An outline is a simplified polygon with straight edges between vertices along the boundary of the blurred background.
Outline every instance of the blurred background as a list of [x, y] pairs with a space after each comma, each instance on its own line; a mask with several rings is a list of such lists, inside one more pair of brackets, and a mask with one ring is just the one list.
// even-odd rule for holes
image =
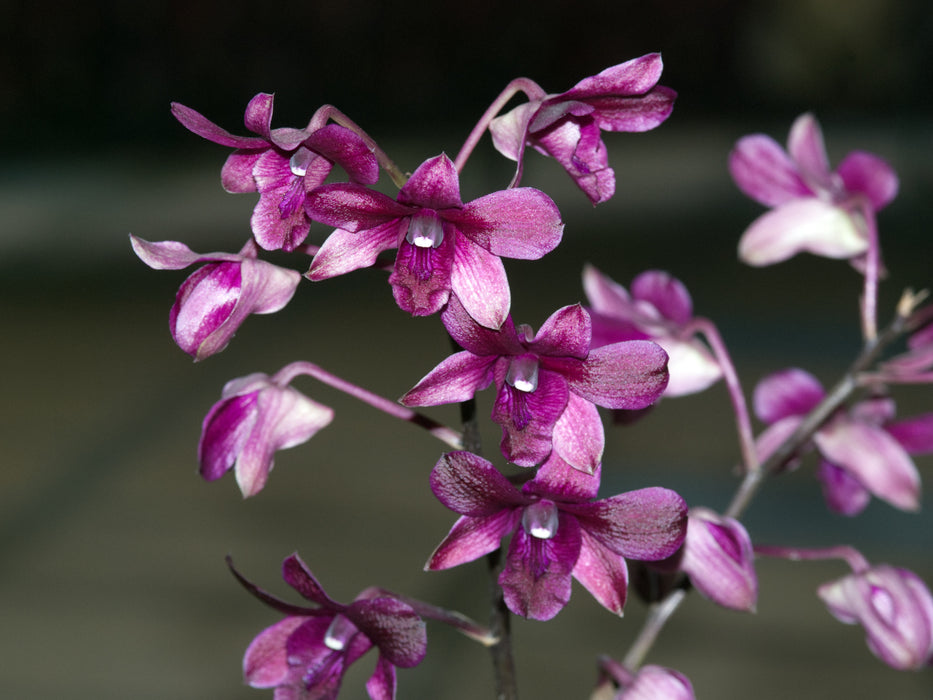
[[[438, 319], [410, 319], [394, 306], [384, 273], [369, 270], [318, 284], [305, 283], [283, 313], [249, 319], [227, 351], [198, 365], [172, 344], [167, 313], [186, 272], [152, 272], [133, 256], [126, 236], [181, 240], [200, 252], [241, 248], [255, 197], [223, 193], [217, 176], [228, 150], [187, 133], [169, 114], [169, 102], [178, 100], [238, 134], [247, 100], [260, 91], [277, 93], [274, 126], [303, 126], [318, 105], [332, 102], [362, 125], [406, 171], [441, 151], [454, 155], [477, 118], [510, 79], [524, 74], [555, 93], [604, 68], [651, 51], [664, 52], [664, 83], [680, 92], [672, 118], [653, 133], [605, 136], [618, 182], [616, 198], [594, 210], [554, 162], [530, 153], [524, 183], [543, 188], [558, 202], [567, 225], [563, 245], [539, 263], [508, 262], [515, 319], [537, 327], [556, 307], [583, 300], [579, 272], [588, 260], [625, 285], [644, 268], [665, 267], [691, 289], [697, 313], [717, 322], [749, 393], [764, 374], [792, 365], [807, 367], [829, 385], [857, 353], [859, 276], [845, 264], [803, 256], [770, 268], [749, 270], [735, 260], [737, 237], [762, 208], [742, 196], [730, 181], [725, 158], [736, 138], [761, 130], [783, 143], [794, 116], [811, 109], [821, 121], [833, 163], [855, 147], [883, 155], [901, 175], [901, 195], [879, 218], [888, 276], [881, 289], [881, 318], [888, 318], [902, 288], [933, 286], [929, 204], [933, 188], [933, 10], [927, 0], [801, 0], [791, 3], [720, 0], [590, 3], [475, 0], [455, 6], [366, 2], [86, 2], [3, 2], [0, 54], [0, 358], [5, 374], [0, 425], [0, 695], [11, 698], [124, 699], [270, 697], [241, 683], [240, 657], [255, 633], [279, 618], [237, 586], [222, 561], [229, 552], [247, 577], [285, 596], [279, 562], [296, 549], [335, 599], [347, 601], [373, 583], [486, 619], [483, 563], [427, 575], [421, 568], [454, 519], [431, 495], [426, 478], [443, 445], [308, 380], [297, 386], [338, 411], [335, 423], [303, 447], [281, 453], [263, 494], [244, 503], [231, 477], [207, 485], [195, 473], [200, 421], [228, 379], [305, 358], [389, 397], [400, 396], [449, 352]], [[847, 573], [843, 564], [764, 561], [759, 564], [761, 591], [757, 615], [728, 614], [695, 594], [667, 627], [648, 661], [686, 672], [701, 698], [931, 697], [932, 673], [897, 673], [869, 655], [861, 630], [837, 624], [813, 593], [820, 583]], [[720, 385], [697, 397], [663, 401], [642, 423], [607, 430], [604, 495], [654, 484], [675, 488], [692, 504], [724, 509], [734, 486], [738, 454], [726, 391]], [[874, 503], [855, 521], [828, 514], [811, 465], [768, 484], [747, 515], [748, 530], [759, 543], [816, 546], [851, 543], [870, 559], [912, 568], [933, 585], [933, 518]], [[594, 682], [597, 655], [623, 656], [645, 611], [633, 596], [620, 622], [576, 586], [572, 601], [552, 623], [515, 622], [519, 683], [525, 697], [586, 698]], [[488, 653], [455, 633], [432, 623], [428, 658], [419, 668], [399, 672], [399, 698], [490, 698]], [[484, 138], [462, 179], [464, 201], [505, 186], [513, 171]], [[897, 392], [902, 416], [933, 410], [929, 386]], [[351, 669], [341, 697], [360, 698], [374, 656]], [[931, 457], [918, 458], [929, 504]], [[455, 424], [456, 410], [444, 406], [430, 415]], [[485, 433], [486, 454], [495, 455], [498, 434]], [[320, 243], [329, 231], [314, 225], [311, 240]], [[303, 271], [308, 260], [282, 260]]]

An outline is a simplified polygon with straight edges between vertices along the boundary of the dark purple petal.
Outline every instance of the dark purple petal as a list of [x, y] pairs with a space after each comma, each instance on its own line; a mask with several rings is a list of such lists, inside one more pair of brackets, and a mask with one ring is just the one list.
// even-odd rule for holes
[[313, 132], [302, 144], [308, 148], [342, 167], [354, 182], [366, 185], [377, 183], [379, 175], [379, 167], [377, 159], [364, 140], [355, 132], [338, 124], [329, 124]]
[[504, 382], [506, 365], [498, 365], [496, 383], [499, 388], [491, 419], [503, 428], [501, 450], [506, 459], [520, 466], [535, 466], [546, 460], [552, 449], [552, 436], [555, 424], [567, 405], [569, 394], [567, 382], [558, 374], [544, 370], [539, 371], [537, 387], [532, 391], [522, 391]]
[[269, 146], [268, 142], [260, 137], [240, 137], [231, 134], [204, 117], [193, 109], [174, 101], [171, 105], [171, 111], [173, 115], [183, 126], [194, 133], [210, 141], [225, 146], [241, 149], [265, 148]]
[[689, 293], [683, 283], [666, 272], [658, 270], [649, 270], [638, 275], [631, 283], [631, 294], [636, 299], [648, 302], [657, 309], [664, 318], [678, 325], [683, 326], [690, 322], [693, 316], [692, 301]]
[[527, 500], [490, 462], [470, 452], [462, 451], [447, 453], [440, 458], [431, 473], [430, 482], [432, 491], [441, 503], [458, 514], [479, 517], [493, 515], [503, 510], [526, 504]]
[[292, 554], [283, 561], [282, 570], [283, 579], [291, 587], [298, 592], [301, 596], [318, 604], [325, 608], [336, 611], [341, 611], [346, 607], [336, 602], [328, 596], [310, 570], [297, 554]]
[[[243, 661], [243, 670], [244, 678], [249, 685], [256, 688], [274, 688], [290, 680], [292, 669], [289, 663], [286, 647], [287, 639], [309, 618], [287, 617], [274, 625], [270, 626], [257, 635], [246, 650]], [[323, 623], [325, 628], [329, 621], [321, 620], [317, 624]]]
[[541, 356], [569, 357], [585, 360], [589, 352], [591, 336], [591, 323], [589, 315], [579, 303], [558, 309], [544, 323], [528, 346], [529, 350]]
[[312, 220], [328, 225], [354, 232], [358, 232], [373, 228], [388, 221], [412, 215], [417, 210], [399, 203], [384, 194], [355, 183], [335, 183], [321, 186], [307, 194], [305, 201], [306, 212]]
[[[222, 350], [229, 342], [239, 323], [231, 323], [225, 327], [239, 301], [241, 292], [241, 265], [237, 263], [210, 263], [193, 272], [179, 288], [175, 303], [170, 312], [170, 328], [174, 339], [180, 348], [197, 359], [201, 359]], [[209, 340], [208, 346], [202, 352], [202, 346]]]
[[601, 469], [598, 464], [592, 473], [586, 473], [572, 466], [559, 456], [555, 438], [555, 448], [549, 457], [538, 469], [534, 477], [523, 485], [522, 492], [529, 495], [535, 495], [561, 502], [586, 502], [596, 497], [599, 489]]
[[508, 317], [511, 297], [505, 269], [501, 259], [464, 237], [458, 236], [450, 280], [450, 289], [473, 320], [485, 327], [494, 330], [500, 329]]
[[461, 347], [475, 355], [484, 356], [516, 355], [526, 352], [517, 337], [512, 319], [508, 317], [498, 330], [482, 326], [473, 319], [465, 309], [457, 296], [453, 295], [441, 316], [445, 328], [454, 341]]
[[592, 503], [578, 504], [561, 503], [561, 508], [575, 515], [584, 529], [610, 549], [625, 557], [644, 560], [658, 560], [668, 557], [680, 547], [686, 534], [687, 518], [687, 508], [683, 499], [673, 491], [657, 487], [628, 492]]
[[617, 343], [593, 349], [583, 363], [567, 366], [565, 373], [571, 391], [600, 406], [617, 409], [640, 409], [652, 404], [660, 397], [668, 383], [667, 354], [659, 345], [650, 341], [635, 340]]
[[553, 537], [545, 540], [530, 534], [523, 527], [519, 527], [512, 538], [505, 567], [498, 578], [503, 591], [506, 604], [514, 614], [537, 620], [548, 620], [554, 617], [569, 600], [571, 593], [571, 573], [579, 557], [581, 546], [581, 532], [574, 518], [561, 514], [557, 530]]
[[736, 184], [743, 193], [765, 206], [773, 207], [800, 197], [813, 196], [813, 192], [804, 182], [796, 165], [779, 144], [769, 137], [762, 134], [757, 134], [741, 138], [730, 154], [728, 164], [730, 172]]
[[350, 604], [343, 614], [380, 649], [380, 654], [395, 666], [406, 668], [418, 665], [424, 658], [427, 644], [425, 623], [408, 604], [391, 597], [381, 597], [363, 600], [357, 600]]
[[499, 548], [502, 538], [514, 531], [519, 525], [521, 517], [521, 508], [503, 510], [487, 517], [477, 518], [461, 516], [444, 539], [438, 546], [425, 566], [425, 570], [442, 570], [475, 560]]
[[400, 403], [407, 406], [427, 406], [463, 402], [473, 397], [476, 392], [488, 386], [493, 379], [492, 366], [497, 358], [488, 356], [477, 356], [467, 352], [462, 352], [449, 356], [400, 399]]
[[933, 413], [927, 413], [912, 418], [886, 424], [884, 428], [909, 454], [927, 454], [933, 452]]
[[416, 316], [426, 316], [440, 311], [450, 298], [451, 276], [457, 244], [455, 235], [445, 227], [445, 236], [437, 247], [424, 247], [413, 245], [406, 240], [402, 240], [399, 246], [394, 268], [389, 278], [395, 300], [400, 308]]
[[817, 471], [817, 477], [821, 483], [824, 497], [828, 507], [833, 512], [852, 517], [861, 513], [867, 506], [871, 499], [871, 493], [864, 487], [860, 481], [844, 469], [822, 459]]
[[872, 154], [859, 151], [854, 151], [846, 156], [837, 169], [837, 174], [842, 178], [845, 188], [848, 192], [865, 194], [875, 210], [881, 210], [895, 198], [899, 189], [899, 181], [896, 173], [886, 161]]
[[606, 547], [584, 530], [581, 530], [581, 550], [572, 574], [594, 597], [607, 610], [621, 616], [627, 595], [628, 577], [627, 565], [624, 558]]
[[399, 192], [398, 201], [403, 204], [438, 210], [462, 207], [459, 188], [459, 179], [456, 168], [451, 160], [444, 153], [422, 163], [410, 177]]
[[759, 382], [754, 391], [753, 400], [755, 414], [764, 422], [770, 424], [790, 416], [801, 416], [810, 412], [824, 398], [825, 393], [819, 381], [810, 373], [798, 368], [790, 368], [770, 375]]
[[[286, 650], [289, 662], [293, 669], [293, 677], [288, 685], [296, 690], [295, 700], [311, 697], [333, 700], [337, 697], [345, 672], [350, 665], [372, 647], [372, 643], [364, 635], [357, 633], [345, 640], [348, 644], [341, 649], [332, 649], [327, 644], [328, 635], [332, 630], [333, 624], [343, 618], [335, 618], [333, 622], [325, 618], [316, 618], [306, 622], [295, 631], [287, 641]], [[289, 687], [277, 689], [276, 696]]]
[[380, 654], [372, 675], [367, 681], [366, 686], [367, 692], [371, 700], [395, 700], [396, 688], [396, 673], [395, 666]]
[[546, 194], [534, 188], [515, 188], [495, 192], [467, 203], [462, 209], [444, 212], [443, 217], [455, 224], [462, 234], [495, 255], [504, 257], [530, 260], [539, 258], [554, 249], [560, 242], [564, 226], [558, 208]]
[[215, 404], [204, 418], [198, 448], [198, 458], [201, 476], [208, 481], [217, 480], [233, 467], [258, 418], [256, 406], [258, 391], [222, 400]]

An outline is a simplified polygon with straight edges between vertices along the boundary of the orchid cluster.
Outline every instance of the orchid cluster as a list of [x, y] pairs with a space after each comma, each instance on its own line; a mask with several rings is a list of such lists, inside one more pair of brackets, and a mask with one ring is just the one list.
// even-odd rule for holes
[[[405, 174], [364, 130], [332, 105], [321, 106], [304, 128], [272, 128], [273, 95], [259, 93], [247, 106], [244, 122], [252, 136], [235, 136], [187, 106], [172, 104], [172, 114], [190, 132], [232, 150], [220, 174], [228, 192], [258, 192], [249, 237], [237, 253], [196, 253], [178, 241], [149, 242], [131, 235], [133, 250], [150, 268], [176, 270], [199, 265], [180, 287], [170, 313], [170, 331], [178, 346], [199, 362], [223, 350], [251, 314], [277, 313], [288, 305], [303, 278], [317, 283], [367, 267], [384, 269], [397, 307], [413, 316], [438, 316], [454, 350], [396, 402], [383, 398], [306, 360], [296, 361], [272, 375], [256, 372], [231, 380], [204, 419], [198, 453], [201, 477], [213, 482], [232, 470], [243, 497], [256, 497], [268, 482], [276, 451], [303, 444], [332, 421], [335, 413], [291, 385], [301, 376], [316, 379], [390, 415], [424, 429], [448, 447], [425, 477], [438, 501], [458, 516], [424, 566], [434, 572], [484, 559], [494, 585], [492, 627], [486, 628], [458, 613], [371, 586], [348, 605], [332, 600], [296, 553], [284, 559], [283, 579], [312, 606], [288, 604], [231, 569], [245, 589], [285, 617], [258, 634], [246, 651], [242, 667], [249, 685], [274, 689], [277, 700], [336, 698], [346, 668], [374, 647], [379, 655], [366, 689], [373, 700], [396, 696], [396, 669], [419, 665], [427, 654], [426, 620], [449, 624], [493, 650], [497, 697], [516, 698], [508, 614], [548, 621], [568, 606], [574, 578], [609, 612], [621, 616], [631, 584], [648, 599], [651, 614], [622, 661], [603, 657], [594, 697], [691, 699], [691, 682], [677, 670], [642, 663], [659, 631], [691, 589], [725, 608], [752, 613], [757, 604], [756, 554], [799, 559], [843, 557], [854, 571], [817, 591], [834, 617], [864, 626], [871, 652], [895, 669], [917, 669], [933, 661], [933, 596], [916, 574], [885, 564], [871, 565], [851, 547], [822, 550], [754, 543], [740, 518], [768, 477], [799, 470], [810, 450], [820, 455], [816, 473], [830, 510], [855, 517], [873, 496], [903, 511], [920, 507], [920, 477], [911, 455], [933, 452], [933, 413], [897, 420], [892, 392], [897, 385], [933, 383], [933, 316], [921, 293], [906, 292], [889, 327], [877, 330], [877, 291], [882, 269], [876, 213], [895, 198], [899, 182], [892, 168], [877, 156], [856, 151], [831, 171], [816, 118], [804, 114], [793, 125], [787, 151], [764, 134], [742, 138], [728, 160], [738, 189], [771, 209], [750, 225], [739, 242], [739, 257], [750, 265], [769, 265], [803, 252], [848, 260], [865, 279], [860, 308], [865, 348], [829, 393], [803, 368], [784, 369], [759, 382], [751, 406], [766, 427], [756, 437], [738, 374], [714, 322], [696, 315], [687, 287], [667, 271], [649, 270], [635, 276], [628, 289], [590, 264], [581, 273], [585, 299], [555, 310], [538, 329], [514, 321], [504, 259], [536, 260], [555, 251], [565, 232], [558, 206], [545, 192], [520, 185], [529, 149], [555, 159], [594, 206], [613, 197], [616, 185], [603, 133], [653, 130], [671, 115], [676, 93], [660, 84], [661, 56], [653, 53], [606, 69], [555, 95], [525, 77], [513, 80], [483, 114], [454, 160], [440, 152]], [[735, 416], [742, 477], [729, 507], [720, 513], [658, 486], [600, 498], [606, 432], [599, 407], [617, 416], [636, 415], [660, 401], [703, 391], [723, 381]], [[487, 130], [495, 150], [518, 165], [508, 186], [464, 203], [458, 178]], [[476, 394], [494, 386], [491, 421], [500, 427], [499, 466], [482, 454], [475, 410]], [[414, 409], [460, 403], [464, 425], [450, 428]], [[306, 257], [303, 273], [259, 258], [269, 250]], [[307, 242], [313, 225], [333, 229], [320, 246]], [[398, 190], [394, 197], [374, 188], [383, 170]], [[891, 358], [882, 354], [905, 335], [907, 351]], [[526, 100], [503, 112], [519, 93]]]

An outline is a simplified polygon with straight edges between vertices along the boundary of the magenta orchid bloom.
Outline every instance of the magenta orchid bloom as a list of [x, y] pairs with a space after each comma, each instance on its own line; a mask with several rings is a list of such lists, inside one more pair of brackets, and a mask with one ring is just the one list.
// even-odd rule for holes
[[600, 131], [621, 132], [640, 132], [652, 129], [664, 122], [672, 112], [676, 91], [657, 85], [663, 66], [660, 54], [654, 53], [608, 68], [597, 75], [584, 79], [567, 92], [530, 101], [493, 120], [489, 127], [495, 148], [504, 156], [519, 163], [516, 180], [520, 179], [525, 148], [530, 145], [540, 152], [555, 158], [589, 199], [595, 204], [611, 199], [615, 190], [615, 173], [608, 165], [608, 155]]
[[859, 570], [840, 579], [820, 586], [818, 594], [834, 617], [846, 624], [861, 624], [865, 630], [867, 643], [872, 653], [886, 664], [898, 670], [915, 670], [933, 664], [933, 595], [921, 579], [911, 571], [882, 564]]
[[380, 252], [395, 248], [399, 249], [390, 281], [397, 304], [404, 310], [418, 316], [434, 314], [446, 304], [452, 291], [475, 320], [488, 328], [498, 328], [509, 314], [510, 292], [501, 257], [536, 260], [555, 248], [561, 240], [563, 228], [558, 209], [548, 196], [534, 188], [517, 188], [496, 192], [464, 204], [460, 197], [458, 173], [452, 161], [444, 154], [423, 162], [401, 189], [396, 200], [368, 188], [348, 183], [327, 185], [309, 194], [306, 209], [312, 219], [338, 228], [329, 236], [313, 260], [307, 276], [312, 280], [321, 280], [374, 264]]
[[150, 242], [130, 235], [133, 250], [143, 262], [153, 269], [182, 269], [196, 263], [207, 263], [190, 275], [180, 287], [170, 314], [170, 327], [173, 338], [180, 348], [199, 361], [219, 352], [226, 347], [240, 326], [250, 314], [266, 314], [279, 311], [290, 301], [301, 279], [301, 274], [258, 259], [256, 245], [250, 239], [239, 254], [223, 253], [197, 254], [181, 243], [173, 241]]
[[866, 207], [877, 213], [897, 195], [898, 179], [892, 168], [877, 156], [856, 150], [845, 157], [836, 171], [831, 171], [819, 125], [813, 115], [805, 114], [797, 118], [791, 129], [786, 153], [772, 138], [762, 134], [749, 135], [739, 140], [729, 157], [729, 169], [738, 187], [748, 196], [771, 209], [751, 224], [742, 237], [739, 246], [739, 257], [748, 264], [760, 266], [781, 262], [800, 252], [807, 252], [830, 258], [853, 258], [866, 252], [869, 245], [869, 233], [865, 217]]
[[263, 249], [292, 251], [303, 242], [309, 232], [310, 222], [304, 210], [305, 199], [308, 193], [323, 183], [336, 163], [342, 166], [353, 181], [371, 185], [378, 180], [379, 170], [377, 159], [360, 136], [348, 128], [335, 124], [317, 124], [314, 118], [305, 129], [283, 128], [272, 129], [273, 95], [260, 92], [248, 103], [244, 119], [246, 127], [257, 135], [252, 137], [235, 136], [211, 122], [197, 112], [179, 103], [172, 103], [172, 113], [188, 130], [212, 142], [237, 149], [228, 158], [222, 170], [222, 184], [227, 191], [236, 193], [259, 192], [260, 198], [252, 214], [251, 227], [258, 243]]
[[626, 340], [647, 339], [656, 342], [668, 353], [670, 379], [663, 396], [676, 397], [703, 391], [722, 377], [722, 369], [707, 347], [695, 335], [692, 300], [685, 286], [666, 272], [655, 270], [643, 272], [632, 281], [631, 294], [623, 287], [591, 265], [586, 265], [583, 274], [583, 286], [590, 304], [589, 312], [592, 324], [592, 348]]
[[529, 326], [515, 327], [510, 316], [498, 331], [476, 324], [454, 296], [441, 316], [447, 331], [464, 350], [447, 358], [400, 399], [406, 406], [426, 406], [462, 402], [470, 398], [494, 381], [498, 392], [491, 419], [503, 428], [502, 453], [510, 461], [521, 466], [535, 466], [547, 459], [553, 449], [573, 467], [591, 473], [600, 462], [604, 444], [603, 426], [596, 407], [636, 409], [648, 406], [659, 398], [667, 383], [667, 354], [656, 344], [649, 341], [626, 341], [590, 350], [591, 330], [589, 315], [579, 304], [562, 308], [552, 315], [535, 335]]
[[620, 615], [626, 598], [628, 577], [625, 557], [650, 560], [670, 556], [683, 542], [686, 526], [686, 506], [681, 496], [664, 488], [649, 488], [595, 501], [599, 484], [599, 468], [590, 475], [577, 471], [554, 454], [519, 491], [489, 462], [469, 452], [452, 452], [441, 457], [431, 474], [431, 489], [445, 506], [462, 515], [428, 561], [427, 570], [441, 570], [469, 562], [499, 548], [501, 539], [512, 533], [506, 565], [499, 578], [506, 604], [514, 614], [539, 620], [552, 619], [569, 600], [573, 576], [607, 609]]
[[255, 688], [274, 688], [276, 700], [335, 700], [347, 668], [374, 647], [380, 652], [375, 670], [365, 685], [371, 700], [393, 700], [396, 694], [396, 668], [409, 668], [418, 665], [426, 654], [426, 630], [424, 622], [410, 605], [377, 588], [366, 589], [349, 605], [340, 604], [330, 598], [301, 559], [294, 553], [283, 562], [283, 579], [316, 607], [295, 606], [270, 594], [249, 582], [233, 569], [235, 575], [248, 591], [267, 604], [289, 616], [260, 633], [248, 647], [243, 660], [245, 681]]
[[215, 481], [234, 468], [237, 482], [244, 497], [250, 497], [261, 491], [274, 464], [274, 452], [302, 444], [331, 422], [333, 415], [332, 409], [313, 401], [290, 386], [279, 384], [275, 378], [259, 372], [229, 381], [224, 387], [221, 400], [212, 407], [204, 419], [198, 449], [201, 476], [208, 481]]
[[757, 600], [758, 584], [754, 564], [754, 553], [750, 537], [742, 524], [735, 519], [722, 516], [706, 508], [696, 507], [689, 510], [686, 539], [680, 552], [679, 569], [689, 575], [691, 582], [703, 596], [724, 607], [735, 610], [754, 612]]
[[[818, 474], [823, 486], [828, 505], [833, 511], [852, 516], [862, 511], [873, 495], [900, 509], [910, 511], [919, 509], [920, 477], [910, 455], [933, 452], [933, 413], [902, 421], [893, 421], [895, 404], [890, 399], [877, 398], [861, 401], [846, 409], [840, 409], [813, 435], [813, 442], [823, 459]], [[826, 395], [816, 377], [800, 369], [789, 369], [769, 376], [760, 382], [754, 393], [755, 413], [770, 427], [757, 439], [760, 456], [764, 459], [801, 424], [804, 418]]]
[[622, 684], [614, 700], [696, 700], [692, 684], [686, 676], [675, 670], [655, 665], [647, 665], [638, 670], [627, 684]]

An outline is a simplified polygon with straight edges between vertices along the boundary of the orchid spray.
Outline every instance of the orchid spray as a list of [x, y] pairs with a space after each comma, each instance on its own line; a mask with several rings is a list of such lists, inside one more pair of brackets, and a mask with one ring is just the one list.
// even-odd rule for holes
[[[808, 549], [797, 543], [759, 543], [741, 518], [768, 479], [800, 469], [812, 451], [817, 456], [816, 475], [830, 510], [855, 517], [873, 496], [902, 511], [920, 507], [920, 477], [912, 455], [933, 452], [933, 413], [896, 419], [894, 394], [900, 385], [933, 383], [933, 313], [924, 292], [905, 291], [888, 325], [878, 328], [878, 290], [883, 270], [876, 213], [894, 199], [899, 185], [893, 169], [878, 156], [855, 151], [832, 171], [816, 118], [806, 113], [793, 124], [787, 151], [764, 134], [741, 138], [728, 161], [738, 189], [771, 209], [750, 225], [738, 243], [741, 261], [760, 267], [806, 252], [847, 261], [865, 278], [859, 307], [863, 344], [829, 390], [803, 368], [780, 369], [757, 384], [750, 403], [717, 325], [696, 313], [687, 287], [668, 271], [646, 270], [625, 287], [611, 278], [611, 259], [582, 270], [586, 305], [570, 299], [536, 330], [514, 320], [504, 259], [535, 260], [554, 253], [565, 232], [559, 207], [545, 192], [519, 185], [531, 150], [555, 159], [594, 206], [613, 197], [616, 185], [603, 132], [642, 132], [659, 126], [671, 115], [677, 93], [661, 85], [662, 57], [651, 53], [606, 69], [555, 95], [525, 77], [512, 81], [482, 115], [455, 158], [436, 154], [405, 173], [361, 127], [333, 106], [324, 105], [303, 128], [271, 128], [273, 96], [260, 93], [248, 104], [244, 123], [253, 136], [235, 136], [187, 106], [173, 104], [172, 113], [189, 131], [232, 150], [222, 169], [222, 184], [229, 192], [258, 192], [249, 238], [232, 252], [196, 253], [180, 242], [131, 239], [136, 255], [155, 270], [200, 266], [182, 283], [170, 313], [171, 333], [180, 348], [200, 362], [223, 350], [249, 316], [283, 310], [301, 286], [302, 272], [283, 265], [283, 252], [298, 257], [307, 281], [317, 283], [370, 266], [387, 270], [392, 295], [401, 311], [434, 319], [453, 349], [395, 402], [303, 359], [270, 374], [255, 371], [230, 381], [204, 419], [198, 451], [201, 477], [214, 482], [232, 470], [243, 497], [258, 497], [271, 477], [276, 451], [302, 445], [335, 419], [334, 411], [295, 386], [313, 378], [444, 442], [435, 466], [422, 465], [425, 483], [455, 518], [433, 553], [425, 552], [426, 572], [486, 561], [480, 585], [491, 589], [489, 623], [378, 587], [374, 580], [350, 603], [336, 603], [296, 552], [283, 559], [283, 580], [308, 603], [291, 603], [264, 590], [227, 560], [234, 577], [250, 593], [282, 616], [247, 645], [243, 662], [245, 681], [283, 700], [336, 698], [346, 669], [375, 648], [377, 659], [365, 688], [373, 700], [395, 698], [398, 672], [429, 658], [428, 623], [448, 624], [492, 651], [496, 698], [513, 699], [519, 695], [509, 616], [545, 621], [566, 613], [575, 579], [610, 613], [621, 617], [631, 586], [648, 604], [648, 615], [627, 653], [608, 649], [590, 689], [593, 698], [694, 698], [694, 686], [681, 671], [644, 662], [663, 627], [692, 589], [723, 608], [751, 614], [759, 603], [755, 555], [798, 560], [841, 558], [853, 572], [814, 591], [839, 621], [863, 625], [871, 653], [895, 669], [920, 669], [933, 661], [933, 596], [918, 575], [888, 563], [871, 564], [849, 545]], [[702, 391], [723, 381], [735, 419], [740, 472], [730, 504], [720, 513], [660, 485], [600, 498], [606, 430], [598, 406], [631, 419], [659, 401]], [[487, 130], [496, 150], [518, 164], [510, 184], [465, 202], [460, 192], [460, 176]], [[492, 421], [502, 430], [498, 452], [483, 455], [475, 395], [493, 387]], [[461, 405], [461, 426], [446, 426], [416, 409], [450, 403]], [[333, 229], [320, 246], [306, 242], [316, 224]], [[396, 188], [395, 197], [373, 188], [383, 170]], [[907, 350], [892, 356], [890, 349], [904, 337]], [[756, 436], [752, 414], [766, 426]], [[520, 94], [525, 100], [503, 111]]]

